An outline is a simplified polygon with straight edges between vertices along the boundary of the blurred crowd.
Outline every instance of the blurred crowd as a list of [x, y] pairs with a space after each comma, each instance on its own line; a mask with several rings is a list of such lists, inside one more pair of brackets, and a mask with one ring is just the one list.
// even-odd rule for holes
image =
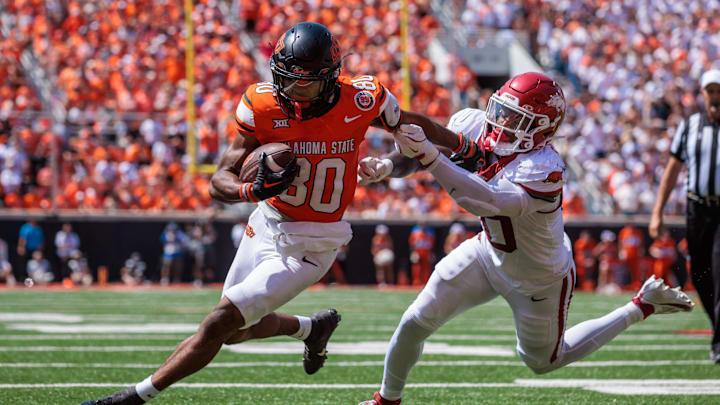
[[[207, 191], [208, 175], [189, 173], [190, 159], [186, 152], [188, 125], [186, 118], [185, 15], [182, 2], [141, 0], [84, 2], [73, 0], [10, 0], [0, 8], [0, 206], [18, 208], [201, 210], [213, 205]], [[699, 108], [698, 76], [718, 59], [720, 7], [717, 0], [677, 2], [670, 0], [609, 1], [581, 0], [505, 0], [496, 2], [452, 0], [457, 25], [469, 35], [486, 29], [526, 31], [535, 57], [563, 83], [569, 103], [568, 116], [558, 135], [567, 139], [560, 153], [580, 164], [583, 176], [592, 176], [612, 198], [614, 214], [649, 213], [667, 156], [671, 134], [682, 116]], [[325, 24], [338, 37], [345, 55], [344, 75], [375, 74], [398, 98], [403, 98], [400, 37], [401, 2], [346, 0], [199, 0], [194, 2], [194, 104], [196, 112], [197, 163], [212, 163], [234, 135], [232, 112], [244, 89], [253, 82], [269, 79], [267, 59], [277, 38], [293, 23], [308, 19]], [[409, 1], [409, 52], [412, 90], [410, 108], [445, 121], [455, 110], [467, 106], [484, 107], [492, 90], [483, 88], [456, 55], [449, 58], [450, 84], [440, 84], [428, 51], [440, 25], [432, 13], [430, 0]], [[350, 212], [362, 216], [421, 214], [454, 217], [463, 214], [426, 174], [360, 189]], [[30, 52], [58, 92], [45, 107], [63, 112], [65, 130], [59, 129], [43, 111], [38, 91], [30, 85], [22, 55]], [[364, 153], [378, 155], [392, 149], [391, 139], [381, 131], [370, 130]], [[576, 186], [564, 193], [566, 214], [583, 214], [587, 210]], [[667, 211], [681, 213], [684, 205], [684, 191], [678, 188], [671, 196]], [[54, 175], [60, 188], [51, 202]]]
[[[593, 236], [590, 230], [582, 230], [573, 243], [575, 264], [577, 271], [576, 287], [584, 291], [595, 291], [602, 294], [612, 294], [637, 290], [647, 278], [653, 275], [664, 279], [669, 286], [680, 286], [686, 290], [694, 290], [690, 282], [687, 243], [686, 238], [676, 241], [667, 229], [656, 239], [648, 241], [645, 232], [633, 223], [628, 223], [617, 232], [609, 229], [602, 230], [597, 236]], [[376, 272], [375, 279], [379, 285], [405, 285], [422, 286], [427, 282], [436, 262], [470, 237], [475, 237], [476, 233], [466, 228], [463, 223], [457, 222], [451, 225], [443, 241], [437, 241], [434, 229], [423, 222], [412, 228], [408, 242], [410, 249], [409, 258], [396, 257], [393, 240], [388, 226], [381, 224], [376, 226], [371, 251]], [[442, 255], [437, 257], [435, 252], [442, 247]]]
[[[90, 209], [195, 210], [209, 207], [208, 176], [190, 174], [186, 143], [185, 17], [182, 2], [141, 0], [113, 2], [15, 0], [0, 8], [2, 19], [2, 103], [0, 110], [0, 205], [12, 208], [49, 208]], [[399, 12], [396, 2], [380, 1], [368, 5], [364, 2], [240, 1], [240, 11], [232, 7], [238, 2], [203, 0], [194, 2], [194, 102], [196, 111], [197, 163], [212, 163], [234, 135], [232, 128], [234, 107], [248, 85], [268, 78], [267, 58], [277, 37], [296, 21], [309, 20], [324, 22], [339, 38], [347, 56], [344, 75], [375, 73], [398, 97], [402, 95], [400, 71]], [[425, 1], [410, 5], [411, 25], [418, 28], [411, 37], [410, 62], [413, 67], [412, 108], [442, 118], [450, 114], [450, 91], [438, 84], [426, 51], [436, 25]], [[62, 96], [51, 100], [65, 111], [65, 133], [59, 132], [48, 117], [39, 117], [40, 103], [22, 75], [21, 53], [26, 50], [33, 53]], [[51, 201], [53, 176], [57, 174], [59, 189], [55, 201]], [[53, 153], [57, 158], [56, 167], [51, 160]], [[27, 110], [37, 114], [19, 114]], [[261, 56], [253, 59], [259, 48]]]
[[[83, 242], [70, 222], [63, 223], [52, 239], [47, 242], [44, 229], [36, 220], [31, 218], [19, 228], [16, 246], [11, 246], [0, 238], [0, 281], [11, 287], [15, 286], [19, 278], [28, 287], [55, 282], [69, 288], [75, 286], [89, 286], [95, 283], [102, 285], [106, 284], [111, 276], [106, 265], [99, 265], [95, 270], [90, 267], [87, 252], [83, 249]], [[174, 283], [191, 281], [198, 288], [207, 283], [216, 282], [216, 234], [211, 223], [207, 221], [199, 221], [181, 226], [174, 222], [167, 223], [158, 238], [161, 248], [157, 253], [160, 258], [157, 269], [148, 269], [147, 258], [143, 258], [139, 252], [133, 250], [125, 260], [119, 270], [119, 280], [123, 283], [132, 286], [157, 281], [164, 286]], [[244, 223], [236, 225], [244, 231]], [[54, 252], [46, 258], [46, 252]], [[10, 248], [15, 249], [11, 256]], [[239, 243], [239, 239], [233, 242]]]
[[[492, 21], [508, 21], [508, 14], [513, 14], [512, 21], [525, 21], [532, 41], [531, 47], [542, 64], [563, 79], [569, 103], [568, 117], [559, 134], [567, 139], [565, 154], [583, 165], [583, 175], [593, 176], [614, 202], [614, 213], [650, 213], [668, 153], [671, 137], [680, 120], [700, 108], [701, 99], [698, 80], [703, 71], [717, 67], [720, 48], [720, 3], [716, 0], [692, 0], [680, 2], [669, 0], [612, 1], [580, 0], [547, 1], [543, 0], [508, 0], [481, 5], [483, 18], [475, 21], [476, 26]], [[666, 212], [684, 213], [685, 191], [678, 187], [671, 195]], [[512, 24], [499, 23], [497, 28], [518, 27]], [[466, 1], [468, 8], [478, 2]]]
[[[131, 252], [118, 263], [118, 268], [108, 268], [96, 257], [89, 257], [88, 241], [83, 241], [70, 222], [63, 223], [50, 239], [37, 220], [30, 219], [19, 228], [17, 245], [11, 246], [0, 238], [0, 282], [11, 288], [22, 280], [28, 288], [36, 284], [59, 283], [65, 287], [99, 285], [118, 281], [129, 286], [158, 283], [162, 286], [189, 283], [198, 287], [221, 280], [224, 269], [219, 265], [217, 235], [211, 222], [205, 221], [183, 223], [169, 222], [157, 236], [158, 246], [144, 257], [137, 251]], [[676, 240], [667, 229], [655, 240], [649, 239], [645, 230], [628, 221], [622, 229], [607, 229], [597, 228], [581, 230], [572, 239], [578, 289], [606, 294], [634, 291], [651, 275], [664, 279], [667, 284], [691, 291], [687, 239]], [[368, 248], [375, 269], [354, 268], [346, 262], [348, 246], [344, 246], [328, 272], [319, 282], [323, 284], [346, 285], [348, 279], [373, 281], [380, 286], [423, 286], [428, 281], [436, 263], [464, 241], [477, 235], [480, 224], [457, 222], [438, 230], [422, 220], [410, 229], [409, 234], [381, 223], [376, 225]], [[240, 221], [233, 226], [229, 235], [236, 249], [247, 231], [245, 222]]]

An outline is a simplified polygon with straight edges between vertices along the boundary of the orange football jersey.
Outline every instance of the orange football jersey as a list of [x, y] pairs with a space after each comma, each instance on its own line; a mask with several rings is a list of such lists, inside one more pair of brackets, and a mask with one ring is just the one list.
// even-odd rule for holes
[[272, 83], [266, 82], [251, 85], [245, 93], [236, 110], [236, 127], [241, 133], [255, 137], [261, 144], [280, 142], [289, 145], [295, 153], [300, 170], [292, 185], [283, 193], [266, 201], [286, 216], [298, 221], [329, 222], [339, 221], [352, 200], [356, 186], [359, 149], [370, 123], [384, 111], [389, 99], [393, 99], [374, 76], [365, 75], [352, 78], [342, 76], [337, 79], [341, 87], [340, 99], [332, 109], [320, 117], [300, 121], [287, 118], [274, 97]]

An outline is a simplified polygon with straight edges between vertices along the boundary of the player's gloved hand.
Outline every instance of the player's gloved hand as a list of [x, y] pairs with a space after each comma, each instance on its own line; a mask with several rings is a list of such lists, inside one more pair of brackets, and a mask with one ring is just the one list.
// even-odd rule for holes
[[397, 150], [405, 156], [418, 159], [422, 166], [427, 167], [438, 159], [439, 152], [437, 148], [428, 140], [422, 128], [413, 124], [401, 124], [393, 134]]
[[459, 134], [460, 142], [459, 146], [455, 149], [449, 159], [459, 166], [471, 172], [475, 172], [481, 169], [485, 166], [486, 160], [485, 154], [483, 150], [477, 146], [477, 144], [464, 135]]
[[266, 164], [266, 153], [263, 152], [258, 155], [259, 162], [257, 175], [250, 190], [257, 200], [264, 200], [278, 195], [285, 191], [291, 184], [295, 178], [299, 170], [296, 159], [294, 159], [285, 166], [282, 171], [275, 173], [270, 170]]
[[390, 175], [394, 167], [393, 163], [389, 158], [382, 159], [374, 157], [367, 157], [359, 161], [358, 168], [358, 173], [357, 180], [360, 185], [366, 185], [372, 183], [377, 182]]

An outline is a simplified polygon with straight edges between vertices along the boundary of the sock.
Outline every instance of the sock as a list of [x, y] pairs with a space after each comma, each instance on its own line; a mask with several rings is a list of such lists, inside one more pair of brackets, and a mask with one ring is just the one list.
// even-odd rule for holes
[[642, 311], [643, 317], [643, 319], [647, 318], [650, 315], [654, 313], [654, 306], [650, 304], [644, 303], [640, 300], [640, 296], [643, 294], [638, 295], [632, 299], [632, 304], [634, 304], [638, 309]]
[[414, 321], [413, 317], [404, 315], [391, 340], [385, 360], [385, 366], [383, 380], [380, 391], [380, 395], [385, 399], [393, 401], [400, 399], [410, 371], [411, 369], [421, 356], [424, 344], [424, 340], [435, 331], [424, 328]]
[[312, 322], [309, 317], [301, 316], [296, 316], [299, 322], [299, 327], [298, 331], [290, 336], [295, 338], [299, 340], [304, 340], [308, 338], [311, 332], [312, 326]]
[[561, 359], [554, 363], [542, 372], [547, 372], [558, 368], [581, 359], [585, 357], [612, 340], [620, 333], [627, 329], [632, 324], [643, 320], [643, 312], [634, 302], [630, 302], [625, 305], [600, 318], [589, 320], [576, 325], [566, 331], [564, 335], [563, 352]]
[[156, 389], [153, 385], [151, 381], [151, 375], [144, 380], [136, 385], [135, 389], [137, 393], [145, 402], [149, 401], [158, 395], [160, 391]]

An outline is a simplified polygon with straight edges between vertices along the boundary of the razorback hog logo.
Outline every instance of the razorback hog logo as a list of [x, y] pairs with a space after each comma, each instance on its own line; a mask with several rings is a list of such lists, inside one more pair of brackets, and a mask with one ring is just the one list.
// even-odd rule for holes
[[550, 173], [544, 182], [549, 183], [557, 183], [561, 181], [564, 174], [560, 171], [555, 171], [551, 173]]

